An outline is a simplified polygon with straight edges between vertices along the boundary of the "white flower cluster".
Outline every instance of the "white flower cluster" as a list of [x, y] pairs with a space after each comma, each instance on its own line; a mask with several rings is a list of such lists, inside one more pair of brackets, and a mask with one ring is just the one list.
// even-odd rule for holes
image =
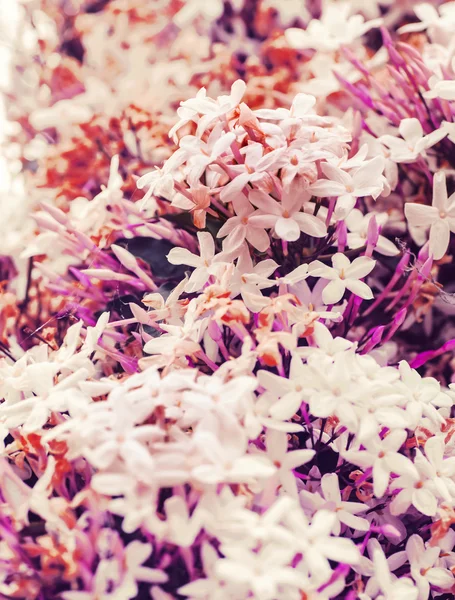
[[[371, 578], [361, 598], [427, 598], [420, 590], [431, 586], [447, 589], [455, 583], [444, 553], [447, 535], [423, 554], [409, 550], [412, 544], [423, 543], [418, 536], [410, 537], [406, 550], [411, 566], [410, 578], [398, 579], [391, 573], [407, 560], [403, 551], [386, 564], [381, 550], [373, 539], [368, 547], [371, 560], [363, 556], [355, 536], [372, 528], [396, 545], [407, 533], [398, 519], [413, 504], [417, 521], [419, 513], [438, 519], [455, 507], [455, 461], [445, 428], [454, 393], [442, 390], [434, 378], [422, 378], [403, 361], [398, 368], [380, 366], [372, 357], [356, 353], [356, 345], [342, 338], [333, 338], [325, 326], [315, 322], [311, 346], [293, 350], [289, 379], [265, 371], [231, 378], [243, 359], [233, 359], [229, 366], [208, 377], [192, 369], [172, 371], [163, 377], [154, 366], [117, 383], [106, 380], [85, 382], [84, 360], [103, 329], [90, 330], [80, 352], [75, 351], [81, 325], [74, 326], [54, 361], [54, 371], [44, 377], [49, 381], [58, 372], [67, 374], [41, 389], [43, 363], [31, 353], [20, 371], [3, 378], [7, 401], [2, 413], [8, 425], [12, 405], [16, 426], [24, 422], [24, 432], [42, 424], [30, 409], [32, 405], [71, 414], [42, 436], [44, 445], [63, 441], [67, 446], [67, 458], [77, 465], [82, 458], [91, 468], [88, 472], [80, 462], [79, 471], [91, 479], [91, 489], [107, 499], [106, 509], [121, 517], [123, 532], [149, 531], [157, 544], [167, 543], [184, 550], [200, 543], [205, 577], [183, 586], [180, 592], [191, 598], [286, 598], [298, 600], [301, 588], [319, 598], [332, 598], [343, 590], [349, 568]], [[138, 574], [128, 571], [133, 580], [159, 584], [166, 581], [165, 573], [140, 567], [152, 548], [136, 549]], [[332, 472], [321, 475], [318, 439], [336, 456]], [[408, 431], [422, 432], [426, 439], [421, 450], [409, 442], [419, 437], [408, 437]], [[42, 395], [20, 400], [12, 393], [20, 387]], [[307, 437], [307, 449], [293, 450], [295, 435]], [[117, 587], [118, 598], [134, 598], [135, 588], [129, 588]], [[53, 406], [52, 397], [72, 399], [68, 406]], [[351, 484], [340, 493], [341, 477], [351, 477]], [[100, 565], [95, 580], [108, 584]], [[68, 397], [61, 385], [68, 379], [72, 383]], [[103, 393], [109, 393], [105, 402], [90, 401]], [[293, 418], [297, 411], [308, 415], [307, 421]], [[35, 498], [34, 511], [46, 511]], [[308, 475], [295, 478], [305, 464]], [[168, 597], [154, 588], [155, 598]], [[165, 496], [170, 487], [175, 494]]]

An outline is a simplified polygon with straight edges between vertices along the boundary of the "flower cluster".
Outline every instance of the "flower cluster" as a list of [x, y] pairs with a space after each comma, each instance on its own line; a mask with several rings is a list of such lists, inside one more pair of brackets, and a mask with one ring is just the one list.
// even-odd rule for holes
[[378, 0], [213, 0], [14, 0], [10, 26], [5, 31], [8, 83], [2, 91], [4, 110], [0, 196], [3, 207], [0, 300], [0, 597], [28, 600], [358, 600], [447, 600], [455, 595], [455, 314], [453, 307], [455, 238], [455, 3]]

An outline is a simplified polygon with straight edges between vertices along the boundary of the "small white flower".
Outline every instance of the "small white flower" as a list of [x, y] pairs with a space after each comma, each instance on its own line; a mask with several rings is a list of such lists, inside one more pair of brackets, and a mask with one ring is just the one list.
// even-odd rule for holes
[[286, 39], [292, 47], [300, 49], [311, 48], [325, 52], [337, 51], [341, 46], [351, 44], [371, 29], [381, 25], [382, 19], [375, 19], [365, 22], [365, 18], [358, 14], [350, 16], [351, 9], [350, 2], [343, 1], [334, 3], [325, 1], [322, 15], [319, 20], [315, 19], [311, 20], [306, 29], [290, 28], [286, 30]]
[[335, 535], [341, 535], [341, 524], [359, 531], [367, 531], [370, 526], [368, 520], [357, 515], [368, 510], [368, 506], [362, 503], [346, 501], [342, 500], [338, 477], [334, 472], [323, 476], [321, 480], [321, 487], [322, 495], [317, 492], [313, 493], [303, 490], [299, 493], [303, 507], [312, 511], [317, 510], [325, 510], [332, 511], [336, 518], [333, 525], [332, 533]]
[[215, 274], [221, 263], [215, 258], [215, 245], [214, 240], [211, 234], [207, 232], [198, 232], [200, 256], [195, 255], [185, 248], [172, 248], [167, 257], [170, 263], [176, 265], [187, 265], [195, 268], [188, 281], [185, 287], [185, 291], [189, 293], [199, 291], [207, 282], [211, 275]]
[[351, 174], [329, 163], [323, 163], [321, 168], [327, 179], [321, 179], [310, 185], [309, 191], [318, 197], [337, 197], [337, 202], [335, 210], [335, 214], [340, 218], [345, 218], [353, 208], [357, 198], [371, 196], [376, 199], [380, 195], [384, 188], [384, 182], [383, 173], [385, 166], [385, 159], [382, 155], [376, 157], [363, 163], [360, 167], [353, 169]]
[[431, 586], [442, 589], [449, 589], [454, 585], [455, 581], [453, 574], [449, 570], [435, 566], [439, 553], [439, 548], [436, 546], [426, 548], [421, 537], [415, 534], [409, 538], [406, 547], [406, 551], [411, 569], [411, 575], [415, 582], [419, 591], [418, 600], [427, 600], [430, 593]]
[[315, 450], [306, 449], [296, 450], [288, 452], [288, 435], [284, 432], [268, 429], [265, 436], [266, 444], [267, 454], [277, 469], [276, 476], [284, 490], [286, 492], [293, 497], [297, 498], [297, 486], [295, 477], [292, 470], [312, 460], [315, 454]]
[[432, 252], [434, 259], [438, 260], [442, 258], [446, 252], [450, 242], [450, 233], [455, 231], [455, 192], [448, 198], [446, 183], [446, 177], [444, 171], [438, 171], [434, 177], [432, 206], [415, 203], [405, 203], [405, 215], [410, 225], [419, 228], [426, 228], [430, 227], [430, 251]]
[[373, 483], [373, 490], [376, 497], [379, 498], [385, 494], [388, 486], [391, 473], [404, 474], [412, 468], [412, 463], [404, 456], [398, 452], [404, 443], [407, 437], [406, 431], [400, 430], [396, 430], [389, 433], [383, 440], [377, 441], [373, 438], [369, 443], [365, 440], [366, 450], [350, 450], [343, 452], [343, 457], [350, 462], [364, 469], [372, 467]]
[[351, 263], [347, 257], [341, 253], [337, 253], [331, 257], [333, 267], [329, 267], [318, 261], [311, 262], [309, 270], [310, 275], [330, 280], [329, 284], [325, 287], [322, 293], [322, 298], [325, 304], [336, 304], [342, 297], [347, 289], [361, 298], [368, 300], [373, 298], [373, 294], [369, 286], [360, 280], [370, 273], [373, 269], [376, 261], [366, 256], [358, 257]]
[[[378, 225], [383, 227], [388, 219], [387, 213], [368, 213], [364, 215], [359, 209], [354, 208], [346, 217], [345, 222], [348, 229], [347, 240], [347, 246], [351, 249], [358, 249], [364, 247], [367, 242], [367, 237], [369, 225], [372, 218], [375, 217]], [[377, 243], [375, 247], [375, 251], [385, 256], [395, 256], [399, 253], [399, 249], [388, 239], [382, 235], [379, 235]]]
[[378, 139], [391, 150], [391, 159], [398, 163], [408, 163], [413, 162], [421, 155], [425, 155], [425, 150], [433, 146], [443, 139], [447, 134], [447, 130], [442, 127], [434, 131], [427, 135], [424, 135], [423, 129], [419, 120], [415, 118], [406, 118], [401, 121], [398, 131], [402, 139], [391, 135], [383, 135]]

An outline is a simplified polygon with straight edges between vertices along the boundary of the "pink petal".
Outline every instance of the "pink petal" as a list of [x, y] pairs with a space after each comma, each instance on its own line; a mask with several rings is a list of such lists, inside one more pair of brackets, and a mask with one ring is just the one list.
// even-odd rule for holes
[[427, 570], [426, 577], [429, 583], [432, 585], [442, 589], [447, 589], [452, 587], [455, 582], [454, 577], [452, 573], [446, 569], [439, 567], [434, 567]]
[[450, 240], [450, 230], [449, 225], [446, 219], [439, 219], [431, 225], [429, 240], [430, 244], [430, 250], [435, 260], [441, 259], [445, 254], [448, 248]]
[[373, 490], [376, 498], [381, 498], [384, 494], [388, 486], [390, 476], [390, 472], [389, 470], [381, 459], [377, 459], [374, 463], [373, 468]]
[[[399, 250], [392, 241], [381, 235], [380, 235], [375, 249], [377, 252], [385, 256], [395, 256], [399, 254]], [[348, 236], [349, 239], [349, 233]]]
[[[370, 195], [372, 190], [377, 187], [379, 178], [384, 170], [385, 164], [385, 158], [382, 156], [377, 156], [367, 162], [357, 170], [353, 177], [353, 181], [355, 186], [355, 190], [354, 194], [358, 196]], [[360, 193], [361, 189], [363, 193]]]
[[246, 237], [247, 229], [245, 226], [240, 224], [232, 230], [230, 234], [226, 238], [223, 242], [223, 250], [225, 251], [232, 252], [240, 247], [244, 241]]
[[446, 210], [448, 203], [446, 180], [445, 172], [441, 171], [435, 173], [433, 183], [433, 207], [437, 207], [438, 211], [442, 211]]
[[318, 197], [323, 197], [338, 196], [346, 192], [346, 187], [338, 182], [333, 181], [326, 179], [328, 180], [319, 180], [314, 183], [308, 188], [310, 193]]
[[194, 254], [185, 248], [176, 248], [178, 247], [172, 249], [167, 256], [168, 261], [172, 264], [177, 265], [186, 265], [194, 267], [198, 267], [201, 263], [201, 257]]
[[333, 267], [339, 271], [343, 270], [345, 271], [349, 268], [351, 264], [348, 258], [342, 253], [337, 253], [332, 256], [332, 261]]
[[252, 190], [249, 194], [249, 199], [251, 203], [259, 208], [268, 215], [270, 214], [278, 216], [281, 216], [282, 212], [280, 207], [278, 203], [267, 194], [258, 190]]
[[365, 256], [357, 257], [345, 271], [345, 276], [348, 278], [358, 279], [362, 279], [372, 271], [377, 261]]
[[407, 142], [414, 146], [423, 136], [423, 131], [422, 126], [419, 120], [415, 118], [406, 118], [401, 121], [399, 128], [399, 132], [403, 139]]
[[414, 490], [412, 498], [412, 502], [416, 509], [423, 514], [427, 516], [435, 516], [437, 509], [437, 502], [435, 496], [428, 490], [424, 488]]
[[405, 215], [410, 225], [418, 227], [430, 226], [433, 223], [438, 219], [438, 209], [434, 206], [428, 206], [416, 203], [406, 203], [404, 209]]
[[352, 292], [357, 296], [363, 299], [368, 300], [373, 299], [373, 294], [369, 286], [362, 281], [349, 279], [345, 281], [346, 288]]
[[329, 163], [324, 163], [321, 168], [324, 174], [330, 181], [339, 183], [344, 187], [351, 185], [352, 181], [351, 176], [340, 168], [336, 167]]
[[249, 243], [260, 252], [265, 252], [269, 248], [270, 244], [270, 238], [268, 234], [264, 230], [252, 228], [247, 228], [246, 238]]
[[332, 304], [336, 304], [343, 296], [345, 291], [345, 285], [340, 279], [336, 279], [331, 281], [324, 289], [322, 293], [322, 297], [324, 304], [328, 305]]
[[316, 216], [304, 213], [298, 213], [293, 216], [295, 221], [299, 224], [301, 231], [310, 236], [319, 238], [323, 237], [327, 234], [327, 230], [325, 225], [323, 221]]
[[302, 450], [296, 450], [286, 453], [285, 457], [282, 462], [284, 468], [289, 469], [294, 469], [312, 460], [315, 454], [315, 450], [309, 450], [304, 449]]
[[301, 234], [300, 229], [298, 223], [294, 219], [281, 217], [276, 221], [275, 226], [275, 232], [277, 236], [286, 241], [290, 242], [298, 240]]

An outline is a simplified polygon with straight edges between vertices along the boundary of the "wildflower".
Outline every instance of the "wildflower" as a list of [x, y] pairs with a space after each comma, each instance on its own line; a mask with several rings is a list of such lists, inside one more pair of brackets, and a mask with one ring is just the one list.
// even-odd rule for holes
[[[352, 43], [371, 29], [378, 26], [382, 23], [382, 19], [375, 19], [366, 22], [362, 16], [358, 15], [349, 16], [351, 7], [349, 2], [340, 2], [336, 7], [329, 2], [325, 2], [322, 15], [320, 20], [312, 19], [305, 30], [292, 28], [286, 30], [286, 37], [289, 44], [298, 49], [311, 48], [324, 51], [330, 51], [337, 50], [343, 45], [347, 45]], [[344, 24], [340, 30], [340, 23]]]
[[377, 198], [383, 190], [382, 174], [385, 166], [385, 161], [383, 157], [379, 156], [365, 162], [362, 166], [354, 170], [352, 175], [340, 168], [334, 166], [328, 163], [322, 165], [322, 171], [327, 178], [326, 180], [321, 179], [310, 185], [309, 190], [311, 193], [319, 197], [337, 196], [337, 201], [336, 210], [339, 217], [344, 217], [348, 215], [354, 206], [357, 198], [371, 195], [373, 198]]
[[[354, 249], [362, 248], [366, 245], [369, 225], [372, 218], [376, 218], [378, 225], [382, 227], [387, 223], [387, 215], [383, 213], [369, 213], [365, 215], [358, 209], [354, 208], [344, 220], [349, 231], [347, 235], [347, 243], [349, 248]], [[400, 253], [395, 244], [383, 235], [379, 235], [378, 240], [375, 246], [375, 251], [386, 256], [394, 256]]]
[[283, 197], [280, 204], [268, 195], [259, 191], [253, 191], [249, 194], [249, 198], [252, 204], [258, 207], [264, 216], [263, 220], [269, 227], [273, 226], [275, 234], [280, 238], [288, 242], [296, 241], [300, 236], [302, 232], [312, 237], [324, 237], [327, 232], [326, 228], [322, 220], [315, 216], [300, 211], [306, 196], [299, 194], [299, 190], [294, 188], [284, 192]]
[[454, 578], [451, 572], [443, 568], [434, 566], [440, 550], [436, 547], [430, 548], [425, 548], [422, 538], [418, 535], [414, 534], [408, 540], [406, 546], [406, 551], [411, 567], [411, 575], [415, 582], [419, 591], [419, 599], [425, 600], [429, 597], [431, 585], [441, 589], [450, 589], [454, 583]]
[[373, 293], [367, 284], [360, 280], [370, 273], [373, 269], [375, 265], [375, 261], [367, 257], [358, 257], [351, 263], [344, 254], [338, 253], [331, 257], [333, 267], [328, 267], [319, 261], [315, 261], [310, 264], [310, 275], [317, 277], [321, 277], [329, 280], [329, 284], [323, 289], [322, 298], [325, 304], [336, 304], [342, 297], [347, 289], [359, 297], [367, 300], [373, 298]]
[[316, 512], [309, 523], [303, 513], [295, 509], [289, 511], [285, 516], [285, 521], [292, 528], [298, 540], [298, 546], [305, 557], [307, 568], [314, 580], [320, 584], [327, 582], [332, 573], [329, 560], [335, 561], [345, 564], [357, 564], [360, 560], [360, 552], [351, 539], [339, 537], [333, 537], [330, 535], [337, 517], [331, 510], [320, 510]]
[[236, 216], [229, 218], [217, 233], [217, 237], [223, 237], [227, 236], [223, 243], [223, 249], [231, 255], [242, 245], [245, 240], [260, 252], [265, 252], [270, 245], [270, 239], [264, 228], [270, 225], [266, 217], [265, 219], [260, 211], [256, 210], [245, 200], [234, 200], [233, 205], [236, 212]]
[[455, 193], [448, 197], [446, 183], [446, 178], [444, 173], [441, 171], [435, 174], [433, 188], [433, 197], [432, 206], [414, 203], [407, 203], [405, 206], [405, 214], [407, 219], [411, 226], [418, 228], [426, 228], [430, 227], [430, 249], [434, 258], [438, 260], [442, 258], [446, 252], [450, 241], [450, 233], [455, 231]]
[[344, 525], [360, 531], [367, 531], [370, 527], [369, 522], [364, 518], [357, 515], [368, 510], [368, 505], [357, 502], [351, 502], [342, 500], [338, 477], [335, 473], [323, 475], [321, 482], [321, 490], [322, 494], [317, 493], [310, 493], [303, 489], [300, 493], [300, 499], [305, 509], [320, 510], [326, 510], [333, 511], [336, 518], [332, 531], [334, 535], [340, 535], [341, 525]]
[[315, 450], [306, 449], [290, 451], [290, 453], [287, 448], [288, 444], [287, 434], [283, 432], [272, 429], [268, 429], [265, 436], [267, 454], [277, 468], [277, 473], [275, 477], [278, 479], [284, 491], [293, 497], [297, 499], [297, 487], [295, 478], [292, 472], [292, 470], [303, 465], [312, 460], [315, 454]]
[[215, 246], [213, 238], [211, 234], [207, 232], [199, 232], [198, 237], [200, 248], [200, 256], [195, 255], [185, 248], [173, 248], [168, 256], [169, 263], [178, 265], [184, 264], [195, 268], [190, 277], [185, 287], [185, 292], [192, 292], [200, 290], [206, 284], [210, 277], [220, 266], [215, 259]]
[[349, 450], [342, 453], [345, 459], [365, 469], [372, 467], [373, 485], [373, 490], [376, 497], [381, 498], [386, 492], [389, 482], [391, 473], [400, 474], [404, 475], [412, 469], [412, 463], [403, 455], [398, 452], [405, 442], [407, 435], [405, 431], [398, 429], [388, 433], [383, 440], [377, 440], [373, 439], [369, 442], [365, 442], [366, 446], [366, 450]]
[[439, 142], [447, 135], [447, 131], [443, 128], [438, 129], [427, 135], [424, 135], [421, 123], [417, 118], [408, 118], [402, 120], [398, 129], [401, 139], [392, 135], [382, 135], [378, 140], [390, 149], [391, 153], [391, 159], [398, 163], [402, 163], [413, 162], [427, 150]]
[[400, 33], [405, 33], [423, 31], [428, 28], [432, 34], [437, 34], [437, 30], [448, 31], [453, 31], [455, 28], [455, 7], [453, 2], [449, 2], [438, 10], [429, 3], [425, 2], [419, 4], [414, 7], [414, 11], [420, 22], [408, 24], [400, 28]]

